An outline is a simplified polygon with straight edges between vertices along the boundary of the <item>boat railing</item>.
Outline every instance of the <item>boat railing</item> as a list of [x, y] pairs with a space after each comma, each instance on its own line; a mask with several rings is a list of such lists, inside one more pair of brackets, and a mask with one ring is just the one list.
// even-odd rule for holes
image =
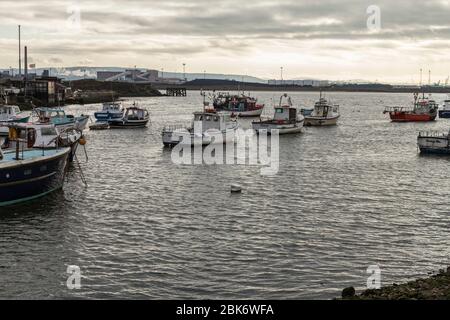
[[408, 107], [404, 107], [392, 106], [390, 107], [385, 107], [384, 113], [398, 112], [402, 112], [410, 111], [414, 110]]
[[420, 131], [419, 133], [419, 137], [429, 137], [436, 138], [449, 137], [450, 133], [445, 133], [437, 131]]
[[179, 124], [177, 125], [167, 125], [163, 127], [163, 131], [168, 132], [170, 132], [178, 130], [188, 130], [188, 129], [190, 125], [185, 125]]

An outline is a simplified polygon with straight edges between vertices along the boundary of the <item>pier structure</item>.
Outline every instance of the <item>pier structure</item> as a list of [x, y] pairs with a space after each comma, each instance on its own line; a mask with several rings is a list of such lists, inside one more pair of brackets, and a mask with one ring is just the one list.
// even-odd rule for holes
[[166, 88], [166, 94], [167, 96], [180, 97], [185, 97], [187, 96], [187, 92], [186, 88]]

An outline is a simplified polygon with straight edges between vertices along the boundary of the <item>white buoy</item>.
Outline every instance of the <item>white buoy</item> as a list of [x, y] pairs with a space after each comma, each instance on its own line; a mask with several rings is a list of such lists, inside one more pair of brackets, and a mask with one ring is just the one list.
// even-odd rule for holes
[[242, 193], [242, 187], [238, 185], [232, 185], [231, 188], [231, 193]]

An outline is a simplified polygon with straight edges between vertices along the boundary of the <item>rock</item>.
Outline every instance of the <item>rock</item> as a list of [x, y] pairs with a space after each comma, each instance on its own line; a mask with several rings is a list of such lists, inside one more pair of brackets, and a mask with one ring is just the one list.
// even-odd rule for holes
[[347, 287], [349, 288], [345, 288], [342, 292], [342, 298], [351, 298], [355, 296], [356, 294], [355, 288], [353, 287]]

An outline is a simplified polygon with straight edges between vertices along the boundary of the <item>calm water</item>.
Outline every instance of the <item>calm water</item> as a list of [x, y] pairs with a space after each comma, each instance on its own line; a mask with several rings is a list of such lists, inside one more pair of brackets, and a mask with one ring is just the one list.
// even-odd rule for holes
[[[415, 141], [419, 130], [430, 129], [448, 131], [450, 123], [444, 120], [426, 124], [392, 124], [382, 113], [384, 106], [411, 102], [412, 96], [407, 94], [365, 94], [335, 93], [329, 95], [333, 102], [340, 104], [342, 116], [339, 126], [332, 128], [308, 128], [305, 134], [280, 137], [280, 173], [274, 177], [262, 177], [257, 166], [177, 166], [171, 163], [171, 153], [162, 147], [160, 132], [164, 125], [190, 122], [192, 111], [201, 109], [201, 96], [191, 91], [188, 98], [160, 98], [138, 99], [151, 113], [152, 121], [148, 129], [133, 131], [100, 131], [87, 133], [89, 161], [85, 162], [83, 153], [78, 153], [89, 186], [84, 186], [76, 169], [72, 169], [63, 191], [28, 204], [0, 209], [0, 298], [112, 298], [171, 299], [175, 298], [216, 299], [328, 299], [339, 295], [342, 289], [350, 285], [363, 288], [367, 280], [366, 268], [377, 263], [382, 269], [382, 284], [403, 281], [425, 275], [449, 264], [450, 186], [450, 158], [419, 156]], [[71, 291], [66, 288], [67, 265], [80, 265], [83, 277], [81, 290]], [[318, 98], [315, 93], [292, 94], [294, 103], [311, 105]], [[100, 105], [68, 107], [74, 113], [93, 113]], [[279, 93], [258, 93], [259, 100], [271, 105], [271, 98], [279, 99]], [[231, 196], [229, 190], [232, 183], [240, 183], [244, 188], [243, 195]], [[440, 102], [445, 96], [435, 95]]]

